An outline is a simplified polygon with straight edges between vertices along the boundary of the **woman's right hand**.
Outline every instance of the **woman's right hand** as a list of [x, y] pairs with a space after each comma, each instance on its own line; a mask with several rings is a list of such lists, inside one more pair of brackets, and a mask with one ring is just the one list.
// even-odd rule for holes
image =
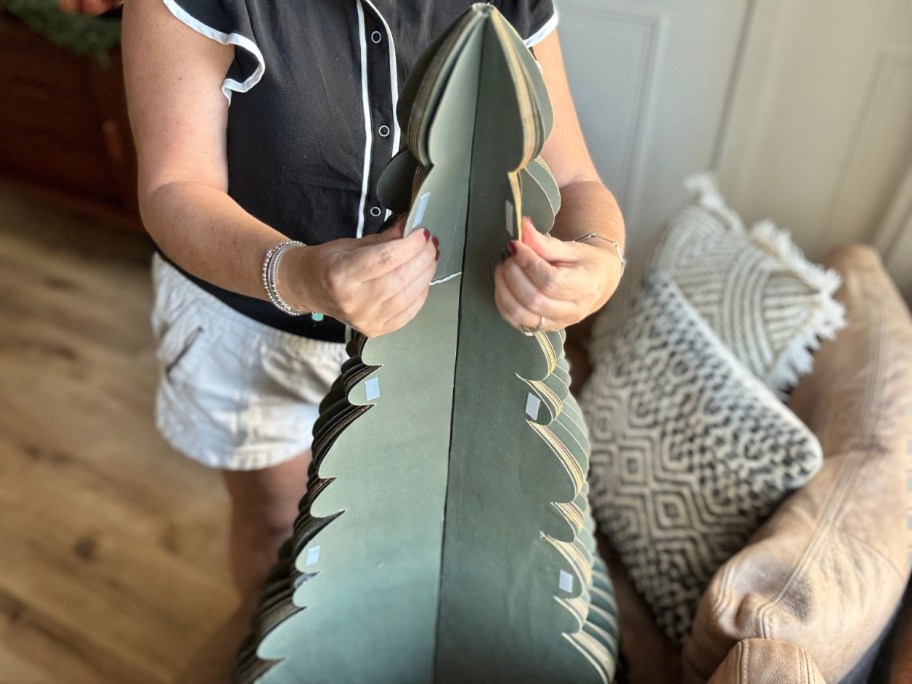
[[359, 239], [342, 239], [287, 252], [280, 263], [279, 283], [286, 301], [295, 308], [323, 313], [347, 324], [368, 337], [376, 337], [400, 329], [415, 317], [427, 298], [439, 257], [438, 242], [427, 230], [416, 230], [407, 237], [403, 237], [404, 217], [387, 231]]

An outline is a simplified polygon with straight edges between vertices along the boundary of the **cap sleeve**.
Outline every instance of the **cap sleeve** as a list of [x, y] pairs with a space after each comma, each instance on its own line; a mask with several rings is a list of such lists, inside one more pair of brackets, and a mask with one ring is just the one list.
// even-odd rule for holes
[[550, 34], [556, 27], [558, 23], [558, 12], [552, 0], [496, 0], [495, 4], [501, 12], [513, 25], [528, 47], [532, 47]]
[[245, 0], [163, 0], [164, 4], [177, 19], [202, 35], [225, 45], [233, 45], [235, 49], [235, 59], [230, 67], [222, 86], [222, 91], [230, 103], [233, 92], [245, 93], [259, 82], [265, 71], [265, 61], [262, 53], [256, 42], [251, 19]]

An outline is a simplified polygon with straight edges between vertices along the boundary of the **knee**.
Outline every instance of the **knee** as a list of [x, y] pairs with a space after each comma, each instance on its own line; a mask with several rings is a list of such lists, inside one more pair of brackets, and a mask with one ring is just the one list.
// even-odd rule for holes
[[232, 533], [234, 537], [282, 541], [290, 535], [298, 512], [298, 501], [284, 500], [278, 500], [273, 502], [261, 503], [234, 502], [232, 508], [231, 523]]
[[231, 500], [232, 535], [267, 539], [284, 538], [289, 535], [298, 512], [299, 503], [306, 490], [308, 468], [311, 455], [307, 452], [292, 460], [266, 470], [258, 471], [225, 473], [225, 480]]

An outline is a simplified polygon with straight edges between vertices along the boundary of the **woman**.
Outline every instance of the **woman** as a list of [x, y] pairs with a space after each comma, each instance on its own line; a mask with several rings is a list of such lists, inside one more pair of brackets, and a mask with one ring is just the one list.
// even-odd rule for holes
[[[401, 222], [379, 234], [385, 216], [375, 194], [378, 176], [400, 143], [394, 113], [399, 84], [429, 42], [472, 4], [465, 0], [311, 0], [302, 4], [255, 0], [133, 0], [125, 5], [123, 46], [126, 83], [139, 164], [139, 197], [144, 223], [161, 251], [155, 262], [156, 306], [152, 321], [160, 338], [161, 382], [157, 404], [158, 425], [169, 442], [192, 458], [223, 470], [232, 505], [230, 542], [232, 570], [241, 596], [240, 625], [252, 614], [260, 586], [292, 524], [307, 481], [310, 430], [320, 401], [343, 361], [344, 323], [370, 336], [386, 334], [410, 322], [425, 301], [437, 258], [436, 240], [422, 230], [403, 238]], [[583, 141], [567, 85], [550, 0], [503, 0], [495, 3], [536, 52], [555, 109], [555, 127], [543, 153], [561, 188], [563, 207], [551, 237], [540, 235], [527, 221], [522, 242], [514, 242], [495, 275], [497, 305], [505, 320], [517, 328], [557, 330], [580, 321], [602, 306], [616, 289], [623, 267], [623, 222], [613, 197], [599, 179]]]

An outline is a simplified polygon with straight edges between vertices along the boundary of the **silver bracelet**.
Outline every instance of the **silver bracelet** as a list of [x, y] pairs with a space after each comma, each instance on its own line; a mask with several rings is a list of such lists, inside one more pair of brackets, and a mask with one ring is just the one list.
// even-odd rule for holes
[[600, 239], [609, 243], [614, 247], [621, 264], [621, 272], [623, 273], [626, 267], [626, 259], [623, 251], [620, 246], [619, 242], [611, 238], [602, 235], [596, 232], [591, 232], [573, 240], [576, 242], [582, 242], [591, 239]]
[[[267, 296], [273, 305], [284, 313], [293, 316], [307, 315], [309, 312], [297, 310], [290, 306], [280, 294], [277, 283], [277, 275], [280, 262], [285, 253], [292, 249], [307, 246], [298, 241], [289, 240], [281, 243], [267, 252], [262, 266], [262, 281]], [[316, 321], [323, 318], [318, 314], [311, 314]]]

